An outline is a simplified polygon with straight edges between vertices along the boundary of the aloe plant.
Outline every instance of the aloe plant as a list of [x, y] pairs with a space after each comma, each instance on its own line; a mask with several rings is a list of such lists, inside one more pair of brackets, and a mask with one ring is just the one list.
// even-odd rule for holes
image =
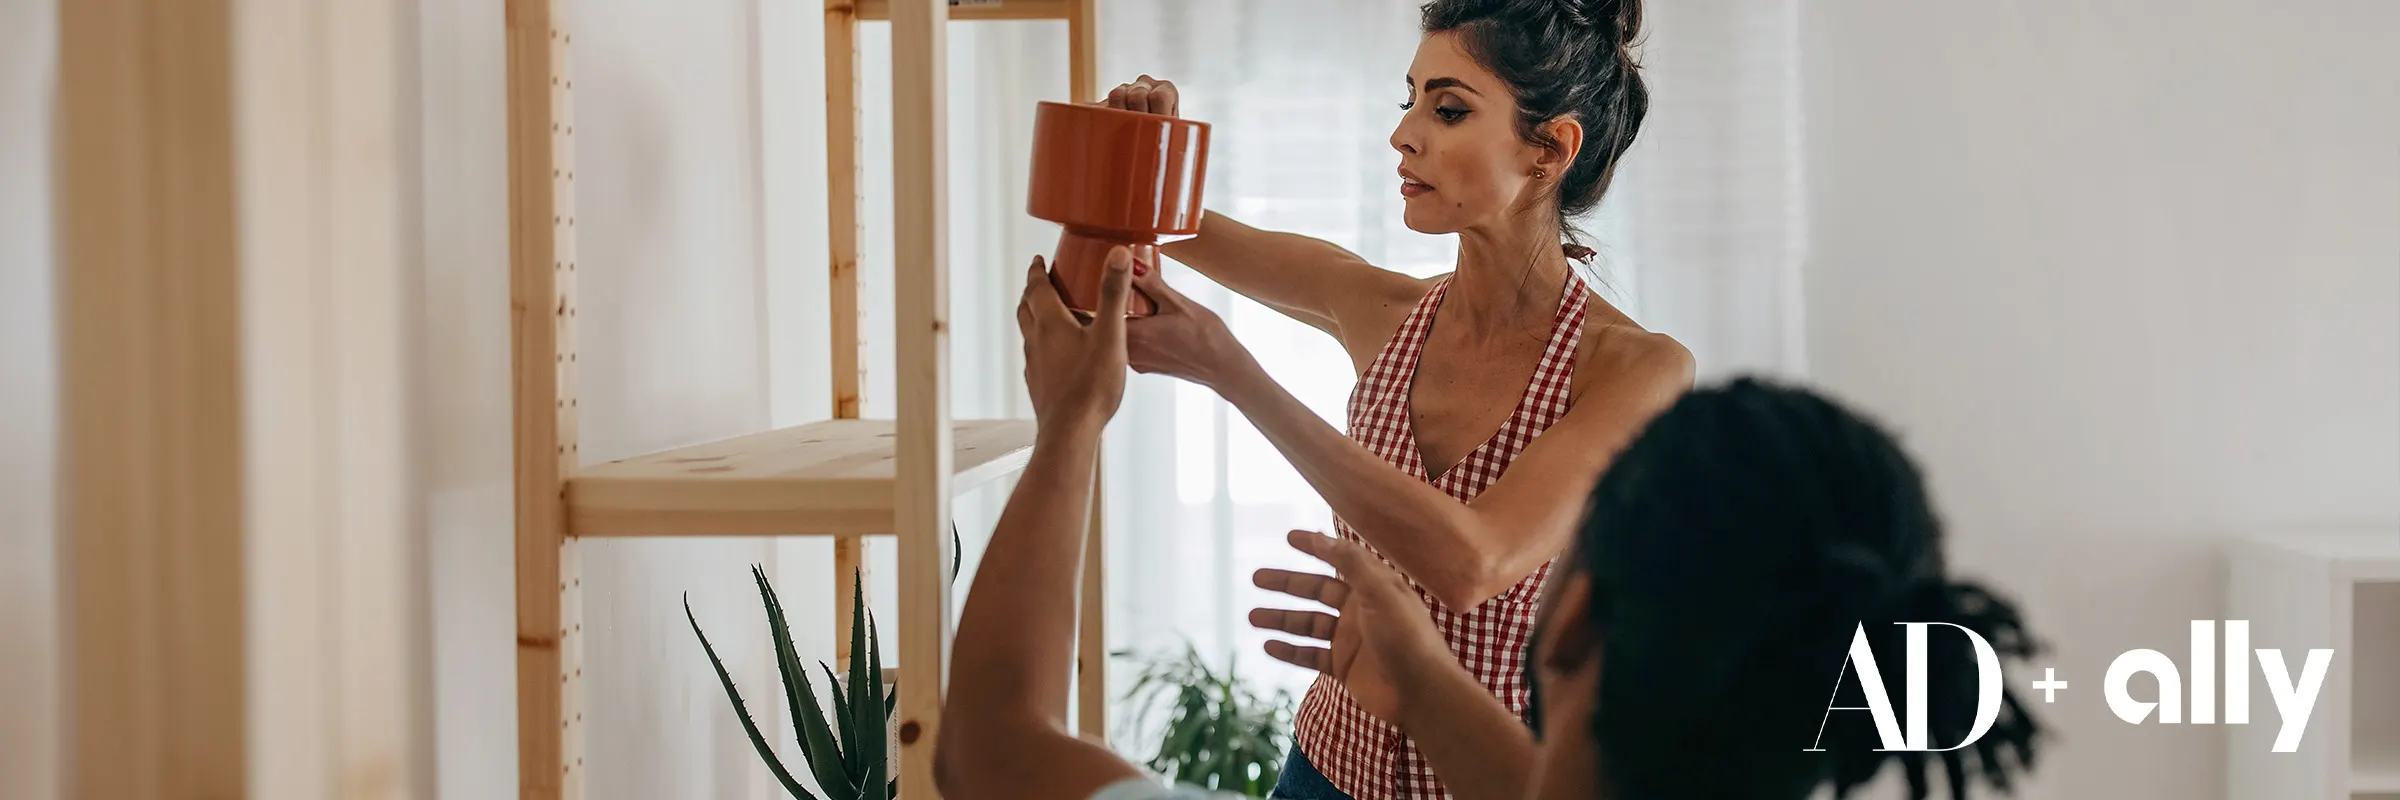
[[[781, 680], [806, 766], [828, 800], [893, 800], [899, 791], [896, 776], [889, 775], [888, 733], [898, 697], [896, 688], [886, 693], [878, 638], [864, 605], [862, 576], [854, 574], [853, 597], [852, 651], [845, 681], [836, 678], [829, 665], [818, 663], [829, 683], [830, 706], [821, 707], [791, 638], [783, 609], [763, 570], [754, 564], [752, 572], [766, 610]], [[687, 617], [709, 658], [749, 739], [774, 776], [794, 798], [821, 800], [802, 786], [758, 728], [727, 670], [692, 613], [687, 595], [685, 602]]]

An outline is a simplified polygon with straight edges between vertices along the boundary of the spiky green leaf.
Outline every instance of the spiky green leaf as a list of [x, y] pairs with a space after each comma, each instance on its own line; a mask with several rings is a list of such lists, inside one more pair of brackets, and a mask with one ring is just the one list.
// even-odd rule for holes
[[865, 786], [870, 788], [887, 783], [889, 714], [888, 707], [879, 714], [873, 698], [883, 694], [884, 676], [880, 654], [879, 635], [869, 619], [868, 632], [868, 667], [865, 684], [868, 694], [861, 696], [858, 702], [858, 709], [862, 717], [860, 746], [867, 766]]
[[[837, 721], [848, 719], [846, 694], [842, 690], [840, 681], [827, 663], [820, 660], [820, 667], [833, 689], [832, 693], [835, 704], [830, 715]], [[843, 764], [845, 769], [858, 754], [857, 738], [854, 728], [844, 721], [841, 736], [846, 748]], [[863, 773], [850, 773], [844, 777], [844, 788], [855, 795], [862, 797], [866, 795], [858, 778]]]
[[[870, 640], [867, 631], [867, 617], [863, 596], [863, 571], [854, 572], [852, 607], [851, 650], [848, 668], [848, 700], [843, 703], [849, 731], [857, 735], [845, 737], [847, 762], [853, 777], [863, 779], [871, 774], [869, 752], [878, 747], [867, 742], [880, 743], [884, 736], [881, 714], [874, 713], [875, 699], [880, 692], [880, 682], [870, 685], [867, 664]], [[881, 784], [881, 780], [866, 782], [862, 780], [859, 785], [869, 787]]]
[[792, 642], [783, 608], [762, 568], [753, 565], [753, 575], [765, 606], [778, 663], [796, 731], [812, 773], [820, 787], [831, 793], [837, 791], [832, 787], [849, 785], [849, 773], [845, 770], [841, 743], [834, 738]]
[[815, 796], [806, 791], [780, 761], [773, 748], [767, 741], [748, 712], [735, 684], [699, 625], [690, 607], [687, 594], [684, 603], [688, 620], [715, 670], [744, 729], [759, 755], [779, 782], [795, 797], [804, 800], [817, 800]]

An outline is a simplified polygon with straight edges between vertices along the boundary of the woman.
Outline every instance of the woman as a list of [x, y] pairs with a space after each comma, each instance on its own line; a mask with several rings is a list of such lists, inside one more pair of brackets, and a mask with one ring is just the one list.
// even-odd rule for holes
[[[1641, 327], [1587, 289], [1569, 263], [1591, 252], [1568, 239], [1569, 220], [1595, 207], [1646, 113], [1646, 91], [1628, 49], [1639, 27], [1639, 0], [1436, 0], [1422, 7], [1423, 32], [1391, 144], [1399, 153], [1405, 222], [1415, 231], [1458, 236], [1456, 269], [1429, 281], [1377, 268], [1335, 245], [1293, 234], [1263, 231], [1211, 213], [1196, 236], [1162, 250], [1231, 289], [1338, 338], [1358, 373], [1344, 437], [1268, 378], [1216, 316], [1167, 287], [1157, 269], [1138, 269], [1134, 285], [1158, 303], [1158, 313], [1127, 324], [1132, 367], [1208, 385], [1242, 412], [1332, 506], [1341, 536], [1361, 542], [1405, 572], [1459, 661], [1514, 714], [1526, 710], [1522, 657], [1547, 566], [1569, 543], [1584, 491], [1637, 428], [1691, 385], [1692, 361], [1680, 344]], [[1351, 695], [1374, 688], [1320, 679], [1303, 700], [1279, 797], [1445, 797], [1423, 756], [1397, 727], [1364, 711]], [[1111, 107], [1176, 114], [1176, 87], [1145, 76], [1110, 93]]]

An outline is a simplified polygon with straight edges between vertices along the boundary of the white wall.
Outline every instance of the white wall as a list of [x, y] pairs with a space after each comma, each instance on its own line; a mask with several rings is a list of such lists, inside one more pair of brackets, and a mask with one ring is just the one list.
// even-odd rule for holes
[[2109, 715], [2099, 689], [2109, 660], [2130, 648], [2186, 653], [2185, 620], [2217, 618], [2224, 600], [2221, 536], [2260, 528], [2400, 521], [2400, 144], [2398, 4], [2371, 0], [2308, 0], [2271, 6], [2226, 0], [2120, 0], [2099, 5], [1842, 1], [1806, 6], [1803, 44], [1813, 251], [1805, 273], [1814, 378], [1893, 422], [1928, 467], [1962, 562], [2021, 596], [2071, 689], [2038, 710], [2062, 735], [2030, 797], [2188, 798], [2218, 796], [2223, 728], [2130, 726]]
[[56, 383], [52, 304], [50, 186], [51, 113], [56, 83], [56, 5], [42, 0], [0, 1], [0, 798], [52, 798], [58, 790], [56, 573], [52, 497]]

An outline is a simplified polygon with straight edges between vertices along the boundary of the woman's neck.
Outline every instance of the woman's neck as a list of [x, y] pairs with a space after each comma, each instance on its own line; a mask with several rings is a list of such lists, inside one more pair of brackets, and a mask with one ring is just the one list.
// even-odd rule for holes
[[1494, 229], [1472, 229], [1461, 232], [1456, 268], [1444, 299], [1444, 321], [1477, 334], [1512, 334], [1528, 328], [1547, 327], [1570, 271], [1556, 225], [1525, 223]]

